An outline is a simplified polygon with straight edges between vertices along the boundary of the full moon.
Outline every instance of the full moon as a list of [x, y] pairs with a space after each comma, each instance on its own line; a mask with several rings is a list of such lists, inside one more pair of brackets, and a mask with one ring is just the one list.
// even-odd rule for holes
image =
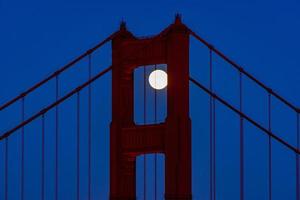
[[149, 82], [151, 87], [157, 90], [159, 90], [163, 89], [167, 86], [168, 82], [168, 80], [167, 73], [165, 71], [161, 70], [155, 70], [152, 72], [151, 73], [149, 77]]

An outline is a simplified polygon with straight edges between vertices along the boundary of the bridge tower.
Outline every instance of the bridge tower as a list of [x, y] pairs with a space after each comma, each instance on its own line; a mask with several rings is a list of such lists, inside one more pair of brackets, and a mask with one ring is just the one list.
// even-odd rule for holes
[[[110, 130], [110, 200], [136, 200], [136, 157], [143, 154], [154, 153], [163, 153], [165, 156], [165, 200], [192, 200], [191, 187], [191, 121], [189, 115], [189, 33], [188, 29], [181, 21], [181, 17], [177, 15], [174, 23], [169, 26], [159, 34], [153, 37], [140, 39], [127, 30], [125, 23], [121, 24], [120, 29], [113, 38], [112, 43], [112, 120]], [[134, 70], [141, 66], [153, 65], [155, 64], [166, 64], [168, 77], [167, 96], [167, 116], [164, 123], [148, 125], [135, 125], [134, 120]]]

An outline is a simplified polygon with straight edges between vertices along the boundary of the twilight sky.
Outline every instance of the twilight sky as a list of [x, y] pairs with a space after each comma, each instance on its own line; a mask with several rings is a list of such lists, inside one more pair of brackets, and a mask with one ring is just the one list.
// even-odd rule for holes
[[[300, 36], [300, 1], [294, 0], [278, 1], [280, 0], [212, 1], [188, 0], [184, 1], [174, 0], [130, 1], [113, 0], [109, 1], [97, 0], [61, 0], [44, 1], [36, 0], [0, 0], [0, 104], [9, 100], [62, 66], [118, 29], [121, 20], [125, 20], [129, 30], [138, 36], [153, 35], [158, 33], [173, 21], [175, 13], [181, 13], [185, 24], [242, 66], [253, 75], [298, 107], [300, 100], [300, 61], [299, 56]], [[217, 200], [239, 200], [239, 159], [239, 126], [239, 120], [237, 116], [217, 102]], [[108, 146], [110, 114], [110, 74], [97, 81], [93, 87], [93, 136], [92, 199], [106, 199], [108, 190]], [[191, 85], [191, 116], [193, 123], [193, 191], [194, 199], [209, 199], [209, 135], [208, 96]], [[267, 199], [267, 137], [248, 123], [245, 125], [246, 151], [245, 199]], [[60, 157], [61, 161], [59, 195], [60, 199], [75, 199], [75, 158], [76, 142], [75, 133], [76, 113], [75, 109], [76, 97], [62, 105], [61, 112], [61, 130]], [[25, 128], [26, 135], [25, 160], [25, 199], [39, 200], [40, 178], [36, 172], [40, 172], [40, 133], [40, 121], [38, 120], [31, 125]], [[278, 144], [274, 143], [274, 191], [273, 199], [295, 199], [295, 166], [294, 155]], [[238, 106], [238, 73], [216, 57], [214, 74], [216, 91], [233, 105]], [[267, 127], [267, 106], [266, 93], [249, 81], [245, 81], [245, 112], [263, 125]], [[296, 118], [294, 113], [275, 100], [273, 106], [273, 125], [272, 130], [292, 144], [296, 144]], [[9, 163], [11, 167], [10, 173], [9, 200], [19, 200], [20, 152], [20, 134], [15, 134], [10, 141]], [[54, 112], [47, 113], [46, 172], [46, 199], [53, 199], [54, 185], [53, 173], [54, 151]], [[192, 38], [190, 59], [191, 75], [207, 86], [208, 80], [208, 51]], [[87, 100], [83, 94], [87, 94], [86, 89], [82, 94], [82, 122], [81, 199], [87, 199], [87, 167], [86, 110]], [[30, 116], [43, 106], [54, 100], [53, 81], [26, 100], [26, 117]], [[61, 96], [88, 78], [86, 59], [61, 80]], [[13, 108], [0, 114], [2, 132], [14, 126], [20, 121], [18, 102]], [[103, 50], [98, 51], [94, 57], [93, 75], [111, 63], [110, 45], [106, 45]], [[2, 163], [4, 156], [4, 144], [0, 142], [0, 200], [4, 199], [3, 179], [4, 169]], [[148, 190], [153, 191], [153, 172], [151, 162], [148, 167]], [[159, 95], [161, 101], [159, 116], [163, 120], [165, 106], [163, 102], [165, 94], [163, 90]], [[142, 103], [137, 101], [137, 121], [141, 121]], [[153, 100], [149, 104], [149, 123], [153, 122]], [[138, 159], [138, 178], [142, 173], [142, 161]], [[137, 195], [141, 200], [143, 192], [139, 183]], [[159, 165], [163, 165], [162, 155], [159, 159]], [[148, 93], [151, 98], [154, 92], [149, 89]], [[159, 194], [161, 199], [163, 189], [159, 188]], [[149, 155], [149, 160], [153, 161], [153, 155]], [[164, 180], [160, 178], [160, 187]], [[149, 194], [148, 199], [154, 198]], [[137, 88], [137, 94], [141, 89]]]

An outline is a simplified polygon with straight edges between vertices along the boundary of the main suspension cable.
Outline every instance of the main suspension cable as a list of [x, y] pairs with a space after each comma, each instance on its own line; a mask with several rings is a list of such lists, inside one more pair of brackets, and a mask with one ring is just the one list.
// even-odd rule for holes
[[[113, 66], [109, 66], [103, 70], [93, 77], [88, 81], [82, 84], [74, 89], [66, 95], [60, 99], [53, 103], [45, 107], [37, 113], [28, 118], [24, 123], [21, 123], [17, 125], [13, 128], [8, 131], [4, 132], [0, 137], [0, 141], [1, 141], [8, 137], [12, 134], [17, 130], [21, 128], [35, 119], [39, 117], [43, 114], [47, 112], [75, 94], [79, 91], [88, 86], [102, 76], [111, 70], [112, 70]], [[166, 32], [171, 28], [169, 27], [162, 32], [158, 35], [152, 40], [147, 41], [142, 47], [137, 49], [134, 53], [138, 52], [144, 49], [146, 49], [151, 45], [153, 41], [157, 41], [164, 37]], [[111, 40], [115, 35], [116, 34], [112, 34], [107, 41], [102, 43], [91, 49], [86, 52], [85, 56], [80, 59], [80, 60], [88, 55], [92, 54], [95, 50], [105, 43]], [[54, 78], [60, 75], [62, 71], [58, 70], [53, 74], [49, 80]], [[22, 93], [22, 97], [23, 96], [31, 92], [32, 90]], [[73, 62], [68, 64], [69, 65], [73, 65], [74, 63]], [[43, 84], [41, 82], [39, 85], [40, 88], [40, 84]], [[1, 105], [0, 109], [0, 111], [2, 107]], [[19, 96], [18, 99], [20, 99]], [[34, 89], [36, 88], [35, 86]]]
[[209, 95], [213, 96], [216, 100], [218, 100], [221, 104], [225, 106], [238, 115], [242, 116], [245, 119], [253, 125], [259, 129], [262, 130], [263, 133], [266, 134], [290, 150], [296, 152], [294, 153], [300, 154], [300, 151], [295, 147], [276, 135], [271, 131], [270, 131], [263, 126], [244, 113], [239, 111], [240, 110], [236, 108], [225, 100], [216, 94], [212, 92], [207, 88], [203, 85], [194, 79], [190, 77], [190, 81], [194, 84], [199, 88]]
[[225, 61], [231, 65], [229, 66], [231, 66], [240, 71], [247, 77], [265, 90], [269, 92], [283, 103], [293, 110], [298, 113], [300, 112], [300, 109], [288, 101], [280, 95], [272, 90], [252, 75], [248, 72], [243, 69], [242, 67], [232, 60], [226, 56], [212, 45], [202, 38], [197, 34], [190, 29], [189, 30], [190, 34], [199, 41], [203, 44], [208, 48], [212, 50], [215, 54], [219, 56]]
[[114, 37], [116, 33], [113, 33], [105, 39], [100, 42], [92, 48], [88, 50], [84, 53], [77, 57], [73, 60], [53, 73], [52, 74], [36, 84], [24, 92], [12, 99], [0, 106], [0, 111], [1, 111], [6, 108], [13, 104], [19, 100], [20, 100], [25, 96], [31, 93], [49, 81], [55, 78], [60, 74], [65, 71], [73, 67], [77, 63], [87, 56], [91, 54], [98, 49], [108, 42]]

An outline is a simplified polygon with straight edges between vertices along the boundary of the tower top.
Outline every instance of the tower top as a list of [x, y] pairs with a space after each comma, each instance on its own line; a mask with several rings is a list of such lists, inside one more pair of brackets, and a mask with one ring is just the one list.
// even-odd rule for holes
[[177, 13], [175, 16], [175, 24], [182, 24], [182, 17], [180, 13]]
[[120, 27], [119, 30], [122, 31], [126, 31], [127, 30], [126, 23], [123, 19], [120, 23]]

